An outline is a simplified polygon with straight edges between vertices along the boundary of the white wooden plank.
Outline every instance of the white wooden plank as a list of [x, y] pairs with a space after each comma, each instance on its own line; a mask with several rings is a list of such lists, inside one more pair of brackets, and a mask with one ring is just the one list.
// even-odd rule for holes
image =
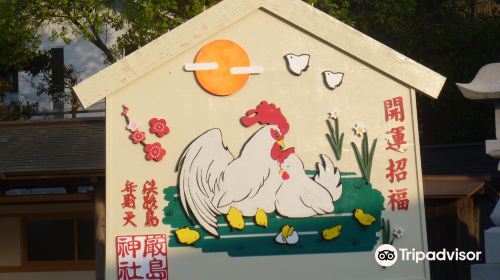
[[309, 5], [302, 1], [276, 0], [261, 0], [264, 4], [264, 8], [270, 12], [296, 25], [310, 33], [330, 43], [334, 46], [357, 58], [391, 76], [407, 85], [420, 91], [434, 98], [438, 97], [446, 78], [437, 73], [360, 32], [338, 20]]
[[[410, 89], [411, 103], [412, 116], [413, 138], [414, 146], [413, 150], [416, 162], [417, 174], [418, 201], [420, 213], [420, 226], [421, 230], [420, 232], [423, 243], [423, 251], [427, 252], [428, 250], [427, 233], [425, 213], [424, 191], [422, 173], [420, 150], [419, 132], [418, 117], [416, 101], [416, 93], [414, 89]], [[429, 261], [425, 261], [425, 279], [430, 279], [430, 274]]]
[[87, 107], [102, 99], [170, 60], [173, 57], [215, 33], [222, 30], [257, 9], [261, 8], [271, 14], [291, 23], [338, 48], [409, 86], [423, 92], [433, 98], [437, 98], [445, 81], [444, 77], [408, 58], [341, 22], [316, 9], [300, 0], [258, 0], [254, 1], [240, 0], [226, 0], [209, 9], [170, 32], [158, 38], [152, 42], [79, 84], [74, 88], [83, 106]]
[[213, 34], [231, 25], [236, 21], [259, 8], [259, 1], [228, 0], [230, 1], [223, 1], [168, 33], [163, 35], [146, 45], [75, 86], [74, 89], [83, 107], [86, 108], [98, 101], [104, 98], [168, 61], [175, 56], [199, 42], [207, 38]]

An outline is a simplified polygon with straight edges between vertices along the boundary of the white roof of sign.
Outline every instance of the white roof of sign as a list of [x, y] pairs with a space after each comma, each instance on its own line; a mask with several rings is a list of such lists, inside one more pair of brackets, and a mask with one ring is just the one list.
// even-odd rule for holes
[[257, 9], [261, 9], [277, 17], [289, 22], [315, 36], [329, 43], [399, 81], [434, 98], [438, 97], [446, 78], [343, 23], [300, 0], [225, 0], [216, 5], [171, 31], [161, 36], [143, 47], [75, 86], [74, 88], [83, 106], [87, 107], [108, 96], [168, 61], [174, 57], [197, 43], [230, 26], [234, 23]]

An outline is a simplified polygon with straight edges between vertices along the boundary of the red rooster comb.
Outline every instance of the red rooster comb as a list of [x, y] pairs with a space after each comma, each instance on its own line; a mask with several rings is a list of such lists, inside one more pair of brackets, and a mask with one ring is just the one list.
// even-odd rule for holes
[[266, 101], [262, 101], [255, 109], [251, 109], [246, 112], [245, 116], [241, 117], [241, 122], [245, 127], [249, 127], [257, 123], [264, 125], [277, 125], [280, 130], [281, 134], [284, 135], [288, 132], [289, 128], [289, 124], [279, 108], [278, 108], [272, 103], [270, 104]]

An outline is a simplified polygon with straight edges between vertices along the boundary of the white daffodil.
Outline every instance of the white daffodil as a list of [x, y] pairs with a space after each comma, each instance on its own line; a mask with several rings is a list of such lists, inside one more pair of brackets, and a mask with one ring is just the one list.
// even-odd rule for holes
[[397, 238], [401, 238], [403, 236], [404, 232], [403, 228], [399, 227], [395, 227], [393, 230], [393, 235]]
[[338, 119], [339, 116], [339, 112], [337, 111], [331, 111], [330, 113], [329, 111], [329, 116], [330, 118], [335, 120]]
[[139, 125], [137, 123], [133, 122], [129, 122], [129, 123], [126, 128], [132, 132], [133, 132], [139, 129]]
[[359, 137], [361, 137], [367, 132], [364, 126], [360, 124], [355, 124], [353, 128], [354, 132], [355, 135]]

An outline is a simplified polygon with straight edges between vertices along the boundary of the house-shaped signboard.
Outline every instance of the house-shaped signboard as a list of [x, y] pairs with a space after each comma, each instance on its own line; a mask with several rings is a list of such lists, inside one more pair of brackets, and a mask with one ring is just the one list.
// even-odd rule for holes
[[389, 267], [392, 257], [388, 250], [379, 254], [387, 268], [383, 268], [373, 257], [379, 245], [392, 242], [394, 247], [427, 250], [420, 161], [415, 91], [420, 91], [434, 98], [438, 96], [445, 79], [439, 75], [299, 0], [226, 0], [145, 46], [75, 87], [82, 104], [86, 107], [106, 97], [106, 279], [129, 279], [138, 276], [148, 279], [171, 279], [429, 279], [428, 264], [401, 261]]

